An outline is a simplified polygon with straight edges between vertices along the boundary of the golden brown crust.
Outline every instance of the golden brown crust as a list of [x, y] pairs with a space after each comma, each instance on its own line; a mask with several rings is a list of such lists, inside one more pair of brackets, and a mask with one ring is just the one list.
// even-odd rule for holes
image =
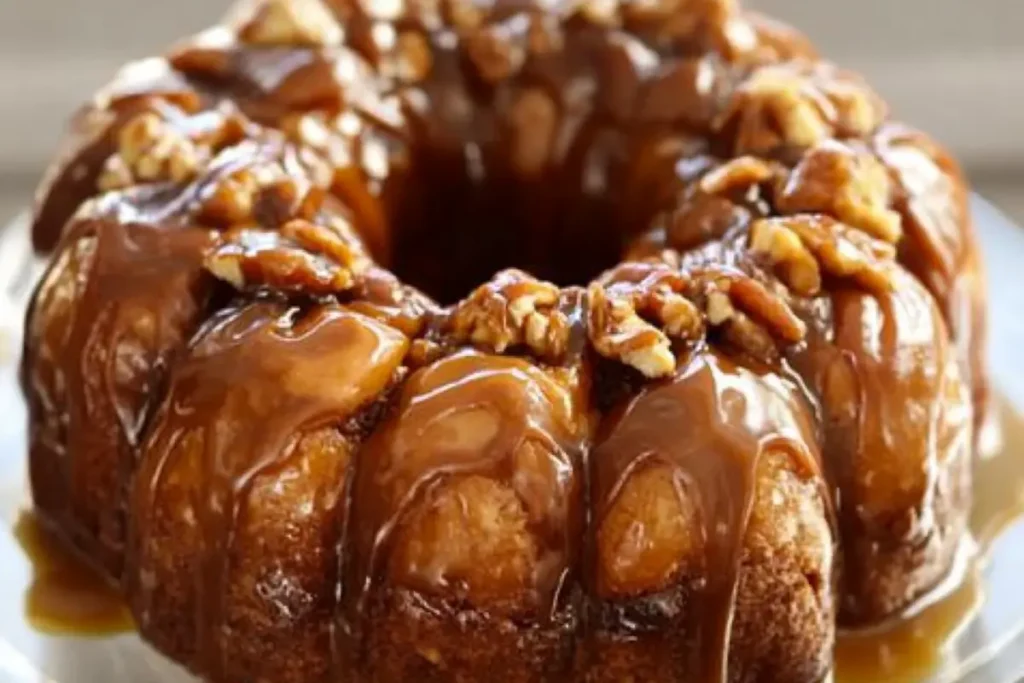
[[[128, 522], [127, 592], [144, 638], [211, 681], [484, 681], [544, 682], [821, 681], [829, 665], [836, 623], [873, 624], [914, 602], [945, 574], [964, 531], [970, 484], [971, 410], [984, 402], [982, 270], [967, 215], [963, 176], [937, 144], [886, 119], [886, 106], [858, 76], [817, 60], [813, 47], [794, 30], [723, 0], [575, 1], [553, 8], [499, 4], [253, 0], [227, 23], [131, 70], [81, 114], [67, 151], [41, 188], [35, 235], [42, 245], [67, 232], [29, 316], [25, 377], [32, 418], [31, 466], [37, 506], [87, 554], [119, 576]], [[896, 425], [887, 433], [876, 417], [894, 396]], [[77, 399], [114, 376], [98, 404]], [[149, 273], [131, 287], [91, 286], [122, 281], [131, 273]]]

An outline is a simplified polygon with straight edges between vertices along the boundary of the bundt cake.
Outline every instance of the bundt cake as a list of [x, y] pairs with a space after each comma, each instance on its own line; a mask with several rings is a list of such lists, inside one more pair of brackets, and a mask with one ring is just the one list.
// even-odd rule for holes
[[817, 682], [829, 675], [836, 629], [875, 626], [912, 608], [942, 582], [967, 535], [972, 453], [986, 404], [983, 346], [985, 297], [961, 171], [935, 141], [887, 118], [885, 105], [858, 76], [822, 61], [797, 31], [724, 0], [436, 0], [263, 0], [237, 8], [226, 22], [159, 57], [132, 64], [82, 110], [38, 194], [33, 231], [37, 248], [54, 254], [27, 314], [22, 380], [30, 412], [30, 472], [36, 510], [51, 528], [122, 587], [143, 639], [212, 683], [357, 681], [393, 683]]

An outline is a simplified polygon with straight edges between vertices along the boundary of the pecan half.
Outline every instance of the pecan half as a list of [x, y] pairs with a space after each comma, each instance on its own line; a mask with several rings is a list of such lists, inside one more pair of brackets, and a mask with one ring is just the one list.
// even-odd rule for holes
[[196, 177], [216, 153], [228, 145], [235, 144], [244, 138], [250, 125], [239, 113], [230, 107], [189, 115], [169, 104], [159, 103], [154, 109], [141, 112], [125, 121], [116, 133], [117, 150], [107, 160], [97, 182], [98, 189], [105, 191], [117, 190], [141, 183], [165, 182], [184, 183]]
[[691, 282], [681, 272], [664, 263], [649, 261], [624, 263], [588, 287], [587, 314], [589, 337], [597, 352], [606, 357], [617, 360], [638, 370], [646, 376], [652, 378], [670, 375], [675, 369], [676, 361], [671, 344], [671, 338], [692, 341], [703, 335], [703, 323], [699, 309], [684, 295]]
[[570, 326], [568, 316], [559, 309], [561, 290], [556, 285], [538, 280], [521, 271], [511, 269], [500, 272], [489, 282], [479, 287], [455, 307], [448, 321], [448, 326], [456, 340], [472, 342], [500, 354], [513, 347], [524, 346], [541, 359], [555, 363], [564, 357], [569, 344]]
[[728, 133], [734, 154], [768, 154], [781, 148], [810, 147], [832, 137], [860, 137], [868, 135], [880, 125], [887, 113], [883, 102], [863, 81], [860, 77], [827, 64], [799, 60], [785, 63], [764, 65], [753, 70], [737, 88], [714, 127], [719, 133]]
[[342, 28], [329, 9], [319, 0], [262, 0], [247, 22], [239, 31], [239, 38], [248, 44], [275, 46], [301, 46], [322, 47], [339, 45], [343, 37]]
[[776, 191], [775, 206], [781, 213], [792, 214], [806, 212], [826, 213], [849, 225], [859, 228], [879, 239], [895, 244], [901, 236], [901, 223], [899, 213], [889, 209], [892, 192], [891, 180], [883, 164], [867, 149], [858, 149], [834, 140], [828, 140], [806, 151], [797, 165]]
[[709, 328], [716, 329], [720, 342], [737, 351], [762, 362], [769, 363], [777, 361], [782, 347], [798, 343], [806, 336], [806, 327], [782, 298], [752, 276], [730, 267], [715, 266], [703, 268], [694, 272], [695, 290], [694, 297], [703, 307]]
[[372, 264], [343, 222], [334, 220], [330, 225], [314, 224], [301, 219], [288, 222], [278, 231], [253, 228], [236, 228], [225, 233], [223, 242], [206, 257], [206, 267], [212, 274], [241, 291], [266, 289], [315, 296], [333, 295], [349, 291], [356, 286], [358, 277]]
[[777, 274], [792, 291], [801, 296], [813, 296], [821, 290], [823, 274], [839, 279], [847, 279], [871, 291], [881, 292], [891, 289], [891, 264], [895, 257], [895, 247], [890, 243], [876, 238], [850, 226], [823, 215], [802, 215], [755, 220], [750, 231], [750, 247], [752, 252], [767, 257]]

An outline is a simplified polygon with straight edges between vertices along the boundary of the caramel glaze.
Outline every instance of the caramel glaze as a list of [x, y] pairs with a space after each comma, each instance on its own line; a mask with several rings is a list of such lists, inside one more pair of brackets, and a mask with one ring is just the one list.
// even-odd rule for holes
[[[592, 571], [589, 589], [597, 598], [595, 641], [625, 639], [644, 640], [657, 624], [674, 631], [668, 636], [687, 646], [683, 653], [674, 648], [660, 655], [668, 663], [660, 672], [672, 671], [673, 680], [716, 681], [737, 680], [727, 666], [747, 524], [753, 503], [758, 460], [767, 452], [781, 453], [806, 478], [822, 482], [821, 499], [828, 500], [813, 424], [804, 396], [773, 369], [745, 366], [715, 351], [700, 348], [683, 361], [673, 380], [648, 387], [604, 418], [591, 454], [591, 495], [597, 555], [585, 565]], [[646, 536], [650, 531], [639, 525], [631, 534], [628, 547], [601, 548], [601, 531], [625, 484], [639, 472], [651, 469], [668, 469], [682, 508], [695, 510], [695, 549], [680, 556], [654, 584], [628, 587], [637, 592], [633, 608], [622, 604], [622, 586], [610, 583], [614, 568], [603, 563], [613, 552], [622, 562], [643, 556], [664, 539]], [[644, 594], [666, 588], [665, 582], [682, 582], [687, 613], [679, 615], [677, 597]], [[822, 556], [832, 558], [835, 540], [828, 537]], [[827, 582], [833, 571], [828, 561], [819, 569]], [[631, 664], [643, 671], [653, 664], [645, 658]], [[672, 574], [681, 570], [692, 574], [682, 579]]]
[[[338, 1], [330, 3], [345, 28], [342, 45], [250, 45], [237, 25], [210, 31], [115, 87], [87, 110], [40, 196], [34, 235], [43, 247], [64, 230], [63, 245], [30, 315], [24, 379], [32, 413], [33, 484], [39, 508], [82, 545], [116, 574], [124, 528], [123, 493], [131, 479], [126, 587], [144, 637], [211, 680], [319, 680], [335, 665], [351, 666], [373, 680], [480, 680], [513, 661], [519, 681], [555, 680], [574, 664], [588, 683], [618, 680], [652, 662], [651, 681], [743, 679], [742, 659], [732, 662], [733, 630], [756, 631], [738, 611], [746, 533], [758, 504], [756, 468], [780, 456], [811, 487], [817, 558], [799, 578], [817, 606], [806, 610], [808, 640], [765, 675], [811, 681], [823, 676], [834, 627], [832, 552], [839, 539], [845, 566], [838, 583], [840, 621], [855, 624], [889, 616], [937, 585], [964, 525], [972, 428], [968, 380], [982, 397], [980, 287], [958, 172], [930, 142], [884, 124], [871, 144], [900, 186], [893, 201], [908, 231], [901, 258], [940, 302], [895, 265], [899, 288], [873, 296], [832, 283], [803, 309], [809, 340], [770, 369], [705, 348], [680, 349], [686, 359], [675, 379], [647, 387], [605, 417], [590, 457], [590, 370], [582, 350], [559, 368], [464, 350], [417, 370], [399, 386], [410, 335], [433, 337], [433, 302], [408, 290], [396, 297], [395, 277], [374, 265], [344, 302], [262, 294], [215, 312], [195, 336], [212, 294], [198, 263], [216, 234], [194, 225], [194, 207], [231, 173], [270, 159], [304, 180], [303, 151], [303, 114], [337, 122], [340, 138], [328, 144], [331, 192], [379, 262], [446, 303], [512, 262], [548, 279], [582, 283], [615, 260], [655, 214], [692, 199], [703, 207], [685, 230], [694, 243], [676, 245], [669, 225], [662, 245], [688, 249], [727, 234], [741, 242], [749, 219], [773, 212], [769, 195], [693, 196], [692, 184], [722, 160], [747, 151], [790, 166], [799, 154], [778, 131], [776, 146], [745, 150], [744, 122], [788, 124], [755, 107], [729, 122], [737, 85], [763, 64], [811, 57], [814, 50], [780, 26], [713, 0], [672, 16], [616, 5], [618, 29], [580, 13], [500, 3], [478, 16], [450, 17], [452, 9]], [[181, 188], [158, 183], [98, 197], [65, 227], [64, 222], [91, 189], [129, 108], [158, 108], [174, 127], [226, 104], [283, 133], [252, 130]], [[601, 563], [601, 531], [634, 479], [657, 465], [670, 471], [676, 505], [693, 512], [701, 553], [694, 568], [673, 561], [651, 580], [615, 580]], [[495, 509], [498, 521], [522, 520], [522, 531], [497, 526], [494, 558], [469, 545], [442, 547], [452, 509], [476, 525]], [[631, 656], [628, 648], [675, 619], [693, 650]], [[93, 522], [73, 499], [103, 488], [112, 492], [98, 507], [115, 522]], [[396, 46], [410, 33], [426, 42], [426, 73]], [[267, 490], [290, 483], [300, 504], [276, 506]], [[844, 131], [842, 117], [821, 117], [826, 136], [866, 135]], [[722, 243], [713, 259], [733, 265], [739, 251]], [[965, 376], [958, 375], [950, 333], [961, 349]], [[70, 452], [90, 446], [101, 438], [95, 459]], [[492, 55], [493, 40], [523, 58]], [[871, 118], [873, 99], [852, 97]], [[501, 653], [514, 636], [521, 652]]]
[[[547, 627], [557, 623], [565, 650], [572, 634], [573, 580], [585, 518], [583, 458], [589, 428], [585, 400], [586, 385], [578, 370], [544, 371], [523, 360], [462, 351], [413, 374], [405, 384], [393, 413], [361, 448], [354, 482], [345, 560], [341, 651], [355, 660], [375, 643], [375, 629], [387, 629], [388, 610], [400, 609], [399, 593], [418, 594], [448, 610], [468, 601], [488, 622], [514, 617]], [[525, 564], [512, 569], [493, 566], [494, 575], [471, 563], [477, 553], [465, 543], [487, 545], [486, 540], [414, 536], [412, 542], [404, 532], [414, 514], [437, 508], [446, 495], [455, 495], [464, 507], [462, 515], [493, 514], [498, 494], [491, 490], [492, 500], [461, 493], [458, 485], [484, 480], [514, 494], [520, 508], [512, 512], [525, 518], [525, 533], [535, 540]], [[477, 560], [486, 562], [486, 549], [481, 549]], [[427, 544], [418, 552], [409, 543]], [[499, 526], [493, 533], [512, 533]]]
[[171, 69], [166, 59], [152, 58], [131, 65], [123, 70], [109, 87], [97, 94], [93, 101], [79, 112], [72, 122], [69, 131], [36, 192], [33, 216], [32, 235], [35, 248], [42, 252], [49, 252], [57, 246], [65, 226], [83, 202], [96, 194], [96, 183], [104, 164], [116, 149], [116, 134], [120, 127], [139, 111], [159, 103], [167, 103], [189, 113], [200, 107], [200, 99], [181, 74]]
[[61, 255], [44, 279], [29, 316], [24, 379], [31, 418], [31, 482], [37, 507], [53, 519], [76, 546], [114, 576], [119, 576], [124, 536], [123, 492], [134, 465], [134, 450], [141, 436], [149, 399], [159, 390], [160, 376], [170, 356], [187, 339], [203, 312], [212, 280], [201, 268], [203, 250], [212, 243], [208, 231], [189, 227], [167, 230], [144, 223], [125, 222], [100, 215], [81, 219], [68, 229]]
[[[240, 611], [255, 591], [283, 619], [301, 628], [311, 621], [311, 637], [326, 655], [324, 638], [332, 618], [335, 582], [329, 569], [338, 559], [324, 558], [319, 568], [325, 575], [308, 577], [288, 559], [295, 550], [264, 545], [261, 554], [269, 566], [256, 576], [258, 583], [235, 591], [234, 582], [252, 569], [234, 550], [236, 539], [255, 543], [262, 528], [274, 527], [255, 509], [254, 486], [262, 489], [261, 502], [275, 490], [293, 506], [283, 525], [312, 525], [313, 531], [291, 531], [295, 541], [322, 544], [321, 552], [331, 553], [330, 538], [339, 534], [337, 516], [343, 514], [344, 471], [316, 461], [316, 445], [331, 455], [329, 432], [348, 429], [350, 438], [356, 438], [359, 427], [348, 422], [370, 405], [393, 383], [409, 343], [402, 334], [369, 318], [331, 305], [304, 312], [278, 304], [257, 302], [217, 313], [204, 327], [190, 353], [174, 369], [167, 394], [141, 452], [141, 460], [132, 495], [128, 590], [141, 629], [213, 681], [239, 674], [228, 664], [237, 654], [225, 637], [245, 622]], [[153, 572], [169, 560], [168, 543], [190, 543], [194, 554], [170, 591], [185, 603], [184, 641], [168, 643], [158, 640], [167, 615], [155, 601], [169, 589], [152, 585]], [[256, 641], [275, 632], [267, 625], [268, 633], [248, 632]], [[302, 443], [320, 433], [321, 442], [311, 447]], [[318, 471], [326, 481], [309, 481]], [[334, 457], [345, 456], [346, 444]]]
[[[193, 224], [188, 216], [194, 206], [222, 176], [267, 160], [283, 158], [288, 168], [288, 152], [279, 140], [248, 142], [228, 150], [212, 162], [206, 174], [189, 185], [153, 184], [102, 196], [81, 209], [62, 237], [59, 253], [41, 283], [28, 315], [22, 379], [30, 410], [31, 484], [39, 509], [54, 518], [80, 549], [116, 578], [120, 577], [125, 529], [123, 502], [153, 397], [159, 393], [165, 368], [205, 317], [215, 282], [203, 266], [203, 258], [217, 237], [211, 230]], [[182, 125], [197, 127], [211, 125], [208, 117], [176, 120]]]
[[[837, 287], [829, 297], [810, 303], [806, 312], [813, 331], [806, 346], [791, 355], [791, 361], [819, 402], [822, 412], [822, 441], [829, 478], [836, 491], [844, 557], [840, 617], [846, 626], [871, 623], [881, 614], [892, 614], [909, 603], [907, 591], [925, 592], [942, 579], [965, 532], [970, 502], [970, 467], [973, 446], [972, 407], [969, 388], [961, 378], [956, 349], [950, 344], [941, 312], [917, 279], [896, 267], [892, 291], [874, 294]], [[930, 555], [937, 561], [921, 562]]]
[[987, 369], [985, 365], [986, 325], [986, 295], [980, 251], [974, 237], [964, 174], [950, 155], [920, 133], [902, 125], [890, 124], [880, 129], [873, 143], [880, 158], [888, 165], [897, 185], [894, 207], [900, 212], [905, 235], [900, 248], [900, 260], [935, 296], [957, 346], [965, 379], [974, 390], [975, 434], [980, 437], [982, 427], [989, 415]]
[[31, 561], [33, 568], [33, 578], [25, 596], [25, 613], [29, 623], [36, 629], [47, 634], [100, 636], [133, 630], [132, 617], [118, 588], [110, 583], [105, 575], [71, 551], [60, 535], [43, 523], [37, 515], [30, 511], [23, 511], [16, 520], [13, 532], [19, 544]]

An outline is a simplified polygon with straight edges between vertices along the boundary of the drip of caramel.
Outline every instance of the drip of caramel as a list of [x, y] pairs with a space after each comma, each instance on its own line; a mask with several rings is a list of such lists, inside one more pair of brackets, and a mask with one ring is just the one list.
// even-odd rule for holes
[[955, 644], [957, 636], [988, 598], [999, 597], [986, 594], [983, 571], [988, 561], [1000, 561], [990, 553], [1000, 534], [1024, 517], [1024, 417], [1005, 398], [993, 402], [998, 409], [1000, 437], [997, 447], [975, 460], [973, 475], [975, 495], [970, 527], [977, 544], [965, 543], [950, 576], [920, 610], [863, 634], [847, 632], [839, 634], [836, 650], [835, 683], [873, 683], [877, 681], [912, 683], [926, 679], [942, 666], [944, 658]]
[[33, 565], [33, 578], [25, 597], [24, 609], [27, 620], [38, 631], [54, 635], [78, 635], [101, 636], [133, 630], [134, 626], [129, 609], [119, 591], [97, 570], [86, 563], [71, 551], [64, 540], [59, 538], [40, 521], [36, 514], [30, 511], [22, 511], [14, 526], [14, 536]]
[[[281, 581], [309, 607], [305, 613], [276, 592], [259, 605], [281, 620], [262, 633], [291, 637], [290, 627], [340, 623], [341, 645], [365, 655], [372, 640], [354, 642], [374, 619], [373, 606], [407, 589], [422, 612], [450, 607], [464, 629], [476, 610], [543, 630], [583, 602], [612, 598], [611, 629], [625, 641], [658, 631], [664, 611], [687, 614], [687, 672], [700, 681], [726, 681], [746, 531], [757, 509], [757, 463], [780, 454], [820, 492], [829, 522], [824, 576], [808, 572], [827, 624], [817, 651], [825, 654], [834, 622], [832, 595], [843, 595], [845, 615], [859, 624], [889, 613], [937, 582], [964, 522], [969, 412], [947, 370], [946, 328], [911, 296], [836, 295], [827, 328], [787, 367], [753, 368], [702, 347], [670, 382], [649, 385], [606, 417], [591, 453], [589, 383], [567, 368], [541, 369], [524, 360], [463, 351], [404, 377], [405, 336], [339, 306], [289, 309], [265, 301], [220, 311], [193, 337], [210, 295], [197, 258], [214, 234], [178, 223], [222, 178], [282, 149], [250, 139], [229, 149], [188, 188], [138, 186], [96, 200], [103, 220], [70, 224], [67, 233], [98, 254], [91, 267], [114, 275], [90, 278], [66, 333], [59, 318], [25, 367], [33, 415], [53, 407], [32, 436], [35, 501], [80, 547], [98, 543], [117, 576], [128, 523], [127, 584], [142, 635], [206, 677], [229, 678], [230, 650], [252, 633], [232, 630], [232, 590], [280, 589], [262, 576], [278, 569], [246, 519], [256, 484], [295, 465], [304, 435], [326, 429], [344, 443], [337, 470], [319, 474], [308, 517], [260, 503], [287, 523], [317, 530], [316, 538], [282, 533], [299, 550], [272, 557], [327, 558], [316, 589]], [[225, 27], [174, 53], [147, 85], [116, 89], [89, 111], [44, 191], [35, 229], [39, 246], [50, 245], [95, 182], [131, 101], [164, 98], [188, 113], [229, 104], [257, 121], [303, 139], [302, 123], [332, 122], [348, 140], [330, 144], [331, 189], [382, 264], [444, 301], [455, 300], [502, 265], [514, 263], [544, 278], [580, 284], [620, 258], [624, 246], [701, 174], [695, 168], [731, 156], [736, 142], [722, 113], [751, 58], [723, 32], [720, 52], [689, 35], [700, 14], [684, 12], [667, 43], [662, 21], [629, 20], [621, 28], [547, 12], [533, 28], [516, 20], [517, 4], [501, 4], [464, 35], [422, 24], [413, 3], [397, 17], [377, 17], [371, 4], [335, 3], [346, 30], [345, 46], [247, 45]], [[668, 469], [679, 498], [693, 499], [702, 550], [689, 604], [629, 613], [633, 593], [603, 596], [588, 543], [635, 473], [651, 466]], [[966, 237], [962, 184], [950, 161], [903, 149], [922, 145], [893, 135], [878, 142], [880, 156], [890, 157], [910, 246], [902, 260], [938, 298], [977, 387], [981, 387], [980, 316], [957, 319], [982, 294]], [[412, 549], [402, 534], [443, 498], [475, 524], [478, 499], [457, 488], [475, 480], [527, 519], [522, 563], [487, 556], [503, 574], [481, 594], [473, 567], [426, 533]], [[687, 222], [665, 226], [664, 246], [688, 247], [744, 230], [752, 217], [771, 210], [769, 196], [740, 201], [705, 197]], [[746, 41], [768, 30], [760, 58], [785, 59], [810, 49], [760, 23]], [[91, 520], [73, 496], [130, 488]], [[568, 617], [554, 638], [571, 644], [593, 636], [594, 623]], [[153, 349], [126, 349], [132, 322], [157, 328]], [[934, 552], [918, 576], [913, 561], [897, 554], [918, 542]], [[427, 62], [412, 66], [395, 46], [425, 40]], [[374, 304], [378, 317], [398, 325], [404, 311], [398, 300]], [[832, 585], [834, 546], [843, 547], [846, 585]], [[268, 645], [264, 653], [291, 654], [297, 638]], [[101, 445], [84, 438], [94, 421], [106, 427]], [[894, 578], [912, 584], [871, 602]], [[959, 619], [936, 618], [920, 628], [930, 634]], [[259, 566], [256, 587], [245, 584], [247, 560]], [[506, 56], [487, 44], [507, 33]], [[854, 586], [862, 564], [877, 573]], [[104, 423], [89, 407], [111, 404]], [[385, 392], [404, 379], [395, 402]]]
[[[695, 500], [705, 563], [686, 637], [678, 640], [696, 644], [687, 672], [696, 681], [727, 681], [727, 656], [737, 594], [742, 547], [755, 491], [755, 471], [759, 458], [769, 451], [785, 453], [796, 468], [813, 480], [822, 481], [820, 454], [815, 447], [814, 428], [802, 397], [784, 380], [772, 372], [746, 368], [717, 353], [703, 350], [684, 363], [673, 381], [640, 391], [618, 414], [609, 416], [591, 456], [594, 527], [599, 529], [609, 509], [613, 507], [625, 482], [641, 468], [668, 467], [681, 496]], [[636, 553], [651, 544], [642, 528], [635, 535]]]
[[401, 531], [409, 511], [422, 505], [450, 481], [480, 475], [516, 490], [542, 546], [536, 561], [540, 569], [526, 588], [529, 607], [546, 616], [557, 609], [568, 570], [575, 562], [583, 522], [581, 464], [587, 422], [570, 379], [567, 386], [522, 359], [489, 356], [466, 350], [414, 374], [404, 387], [396, 414], [375, 432], [362, 449], [354, 487], [344, 616], [354, 627], [360, 624], [379, 578], [387, 572], [402, 586], [457, 599], [473, 591], [463, 582], [460, 568], [449, 566], [442, 554], [425, 567], [391, 556], [394, 535]]
[[834, 683], [873, 683], [880, 680], [889, 683], [916, 683], [924, 680], [939, 670], [957, 635], [982, 605], [985, 595], [979, 568], [971, 554], [974, 544], [966, 543], [949, 577], [937, 589], [933, 601], [912, 615], [896, 619], [893, 623], [865, 633], [841, 633], [837, 636]]
[[[150, 437], [141, 449], [142, 459], [136, 480], [131, 519], [137, 530], [133, 537], [146, 539], [162, 521], [154, 511], [173, 485], [188, 491], [176, 521], [197, 536], [201, 553], [193, 567], [196, 617], [197, 668], [215, 680], [224, 667], [225, 606], [231, 579], [233, 548], [254, 481], [269, 471], [287, 466], [300, 450], [299, 439], [323, 429], [340, 427], [345, 420], [380, 395], [391, 381], [409, 343], [399, 332], [361, 315], [326, 305], [304, 314], [271, 302], [258, 302], [237, 310], [227, 309], [210, 320], [193, 352], [174, 368], [166, 401], [156, 416]], [[142, 632], [147, 630], [153, 592], [143, 581], [135, 585], [128, 576]], [[128, 561], [143, 572], [159, 553], [148, 541], [129, 551]], [[335, 512], [342, 499], [337, 495], [318, 498], [310, 504], [330, 506]]]

